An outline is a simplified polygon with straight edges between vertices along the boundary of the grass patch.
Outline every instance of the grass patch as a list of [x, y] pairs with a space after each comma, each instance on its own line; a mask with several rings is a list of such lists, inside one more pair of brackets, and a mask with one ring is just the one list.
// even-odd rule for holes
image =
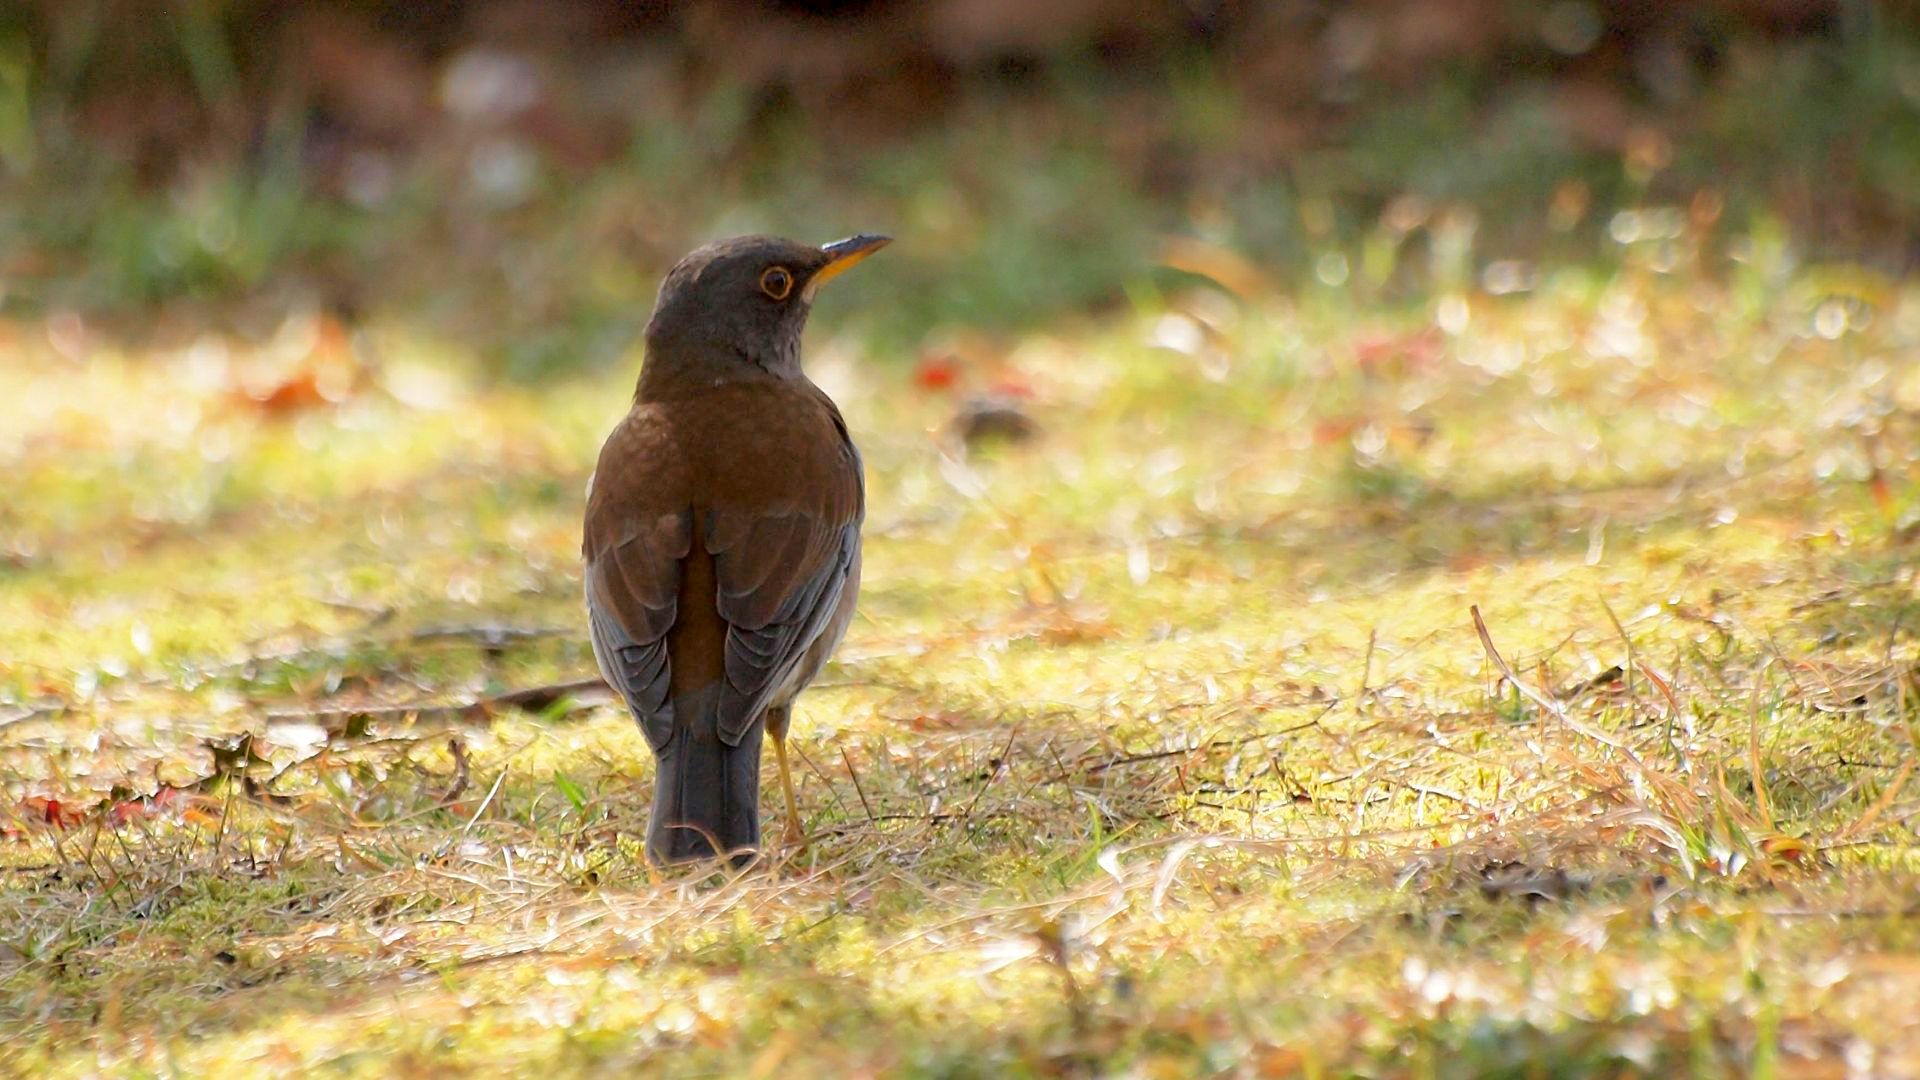
[[[796, 724], [797, 780], [811, 847], [743, 877], [653, 874], [639, 856], [652, 764], [630, 722], [606, 705], [551, 703], [539, 715], [469, 705], [591, 673], [578, 607], [577, 524], [591, 455], [626, 400], [630, 373], [503, 385], [470, 355], [411, 324], [374, 324], [347, 341], [295, 328], [265, 347], [209, 335], [182, 350], [64, 357], [61, 325], [5, 327], [0, 454], [19, 498], [0, 503], [0, 1065], [30, 1075], [259, 1073], [1042, 1076], [1898, 1075], [1920, 1068], [1916, 911], [1913, 511], [1920, 297], [1912, 282], [1796, 265], [1687, 268], [1629, 244], [1621, 270], [1546, 274], [1524, 293], [1448, 292], [1383, 315], [1330, 288], [1251, 295], [1141, 288], [1129, 310], [961, 356], [960, 387], [1017, 386], [1037, 439], [969, 449], [950, 434], [959, 393], [930, 387], [856, 337], [816, 335], [811, 368], [843, 403], [869, 462], [868, 570], [860, 621]], [[283, 389], [333, 364], [351, 373], [310, 398]]]

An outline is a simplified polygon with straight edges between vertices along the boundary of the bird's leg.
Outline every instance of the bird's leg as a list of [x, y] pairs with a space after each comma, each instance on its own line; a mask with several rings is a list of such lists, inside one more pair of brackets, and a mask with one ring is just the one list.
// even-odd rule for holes
[[786, 811], [785, 839], [790, 844], [798, 845], [804, 843], [804, 834], [801, 825], [785, 745], [790, 716], [788, 708], [774, 708], [767, 712], [767, 730], [772, 739]]

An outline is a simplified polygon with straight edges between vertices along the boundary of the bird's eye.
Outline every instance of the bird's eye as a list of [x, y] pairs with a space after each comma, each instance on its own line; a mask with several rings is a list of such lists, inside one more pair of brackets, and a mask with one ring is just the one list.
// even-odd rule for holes
[[784, 267], [774, 266], [764, 271], [760, 278], [760, 287], [764, 293], [774, 300], [785, 300], [790, 293], [793, 285], [792, 274]]

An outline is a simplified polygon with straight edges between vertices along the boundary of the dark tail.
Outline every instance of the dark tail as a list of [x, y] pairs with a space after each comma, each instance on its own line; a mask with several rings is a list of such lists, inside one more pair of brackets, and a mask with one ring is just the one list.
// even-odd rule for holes
[[656, 751], [656, 783], [647, 838], [648, 856], [657, 863], [678, 863], [731, 855], [738, 866], [751, 861], [760, 844], [759, 779], [763, 722], [756, 720], [736, 747], [727, 746], [718, 736], [717, 717], [721, 686], [717, 683], [673, 698], [675, 730], [664, 749]]

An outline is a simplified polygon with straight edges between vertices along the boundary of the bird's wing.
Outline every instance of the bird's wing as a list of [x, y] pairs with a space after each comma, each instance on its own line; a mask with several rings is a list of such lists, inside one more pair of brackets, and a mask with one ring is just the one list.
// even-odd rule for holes
[[794, 467], [794, 478], [774, 498], [756, 505], [721, 504], [708, 511], [702, 530], [705, 547], [714, 556], [718, 613], [727, 625], [718, 734], [730, 745], [737, 745], [756, 718], [782, 694], [798, 689], [789, 685], [813, 644], [828, 630], [857, 565], [864, 497], [861, 463], [836, 409], [820, 395], [822, 431]]
[[[682, 564], [692, 547], [693, 520], [684, 498], [684, 467], [668, 458], [644, 417], [631, 417], [609, 438], [590, 490], [583, 538], [584, 582], [592, 648], [603, 677], [619, 693], [656, 749], [663, 749], [674, 731], [667, 636], [676, 621]], [[637, 489], [635, 476], [649, 482]]]

